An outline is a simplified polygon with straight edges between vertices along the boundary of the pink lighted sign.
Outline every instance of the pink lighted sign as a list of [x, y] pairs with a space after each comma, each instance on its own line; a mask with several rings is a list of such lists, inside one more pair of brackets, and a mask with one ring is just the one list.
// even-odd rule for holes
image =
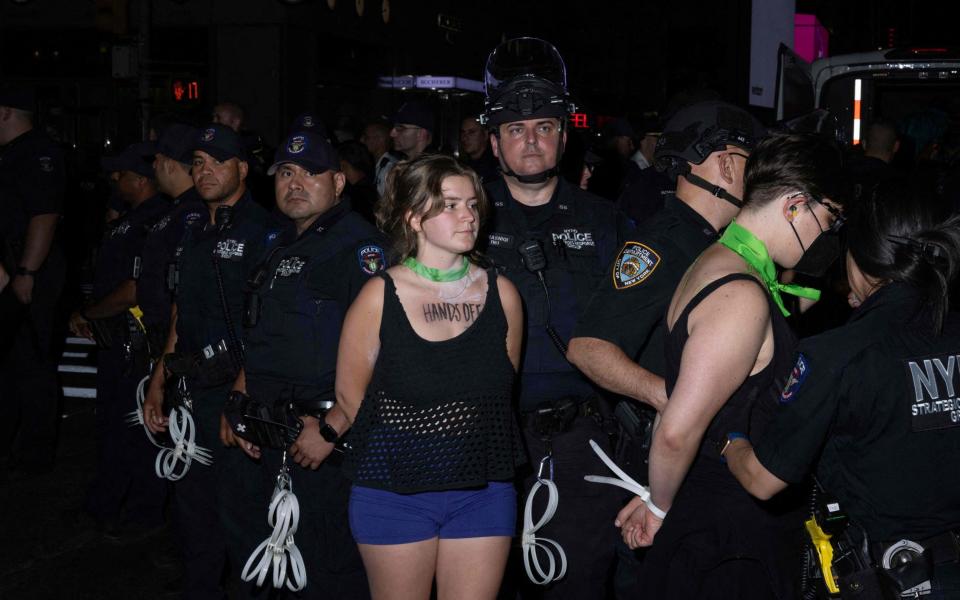
[[821, 24], [815, 15], [796, 13], [795, 17], [794, 38], [794, 52], [804, 60], [810, 62], [828, 56], [829, 33]]

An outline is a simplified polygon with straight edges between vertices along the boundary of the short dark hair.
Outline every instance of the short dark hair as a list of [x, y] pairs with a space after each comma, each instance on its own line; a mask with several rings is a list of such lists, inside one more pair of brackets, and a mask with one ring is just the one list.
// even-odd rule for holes
[[924, 293], [926, 307], [930, 310], [934, 329], [939, 333], [950, 306], [950, 290], [960, 270], [960, 214], [940, 222], [937, 216], [935, 203], [923, 187], [902, 179], [890, 179], [880, 183], [860, 200], [852, 211], [847, 232], [849, 252], [858, 267], [866, 274], [882, 281], [907, 283]]
[[744, 210], [762, 207], [785, 194], [800, 192], [813, 200], [821, 201], [826, 197], [836, 204], [845, 205], [848, 197], [846, 181], [843, 171], [842, 153], [836, 143], [818, 134], [774, 134], [758, 144], [751, 154], [746, 164], [744, 176]]
[[[443, 211], [442, 182], [450, 176], [464, 176], [471, 180], [477, 199], [481, 225], [489, 212], [489, 204], [480, 179], [474, 170], [461, 164], [454, 157], [438, 154], [426, 154], [409, 161], [403, 161], [396, 164], [388, 175], [384, 197], [377, 207], [376, 216], [378, 226], [389, 237], [397, 263], [417, 253], [417, 235], [410, 225], [409, 220], [411, 215], [421, 215], [423, 222]], [[470, 260], [476, 263], [482, 260], [476, 248], [469, 255]]]
[[365, 145], [356, 140], [350, 140], [344, 142], [338, 146], [339, 159], [349, 164], [354, 168], [363, 173], [368, 177], [374, 175], [374, 168], [373, 159]]

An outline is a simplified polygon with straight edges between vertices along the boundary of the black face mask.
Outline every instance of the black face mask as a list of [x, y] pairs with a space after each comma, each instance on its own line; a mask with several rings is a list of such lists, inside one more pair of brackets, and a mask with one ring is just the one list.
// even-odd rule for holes
[[792, 269], [796, 272], [813, 277], [821, 277], [841, 254], [841, 246], [838, 232], [829, 230], [824, 231], [814, 213], [814, 216], [821, 233], [808, 248], [804, 248], [802, 241], [792, 222], [790, 224], [804, 252], [799, 261]]

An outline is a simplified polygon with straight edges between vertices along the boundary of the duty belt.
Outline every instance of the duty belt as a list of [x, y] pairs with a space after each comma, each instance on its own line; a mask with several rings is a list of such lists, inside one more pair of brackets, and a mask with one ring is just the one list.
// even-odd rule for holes
[[542, 435], [556, 435], [568, 431], [573, 422], [580, 417], [593, 417], [602, 418], [600, 404], [601, 400], [595, 396], [585, 397], [565, 396], [556, 400], [543, 402], [535, 409], [524, 414], [524, 422], [525, 428], [530, 429]]

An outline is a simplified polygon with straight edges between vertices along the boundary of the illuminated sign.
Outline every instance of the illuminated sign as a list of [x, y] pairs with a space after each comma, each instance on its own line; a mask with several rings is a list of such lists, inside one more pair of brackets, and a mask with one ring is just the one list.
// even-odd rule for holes
[[174, 80], [171, 85], [171, 90], [173, 98], [176, 102], [187, 101], [194, 101], [199, 100], [199, 84], [197, 80], [186, 81], [178, 80]]
[[571, 113], [569, 117], [571, 123], [574, 128], [579, 129], [589, 129], [588, 116], [586, 113]]

